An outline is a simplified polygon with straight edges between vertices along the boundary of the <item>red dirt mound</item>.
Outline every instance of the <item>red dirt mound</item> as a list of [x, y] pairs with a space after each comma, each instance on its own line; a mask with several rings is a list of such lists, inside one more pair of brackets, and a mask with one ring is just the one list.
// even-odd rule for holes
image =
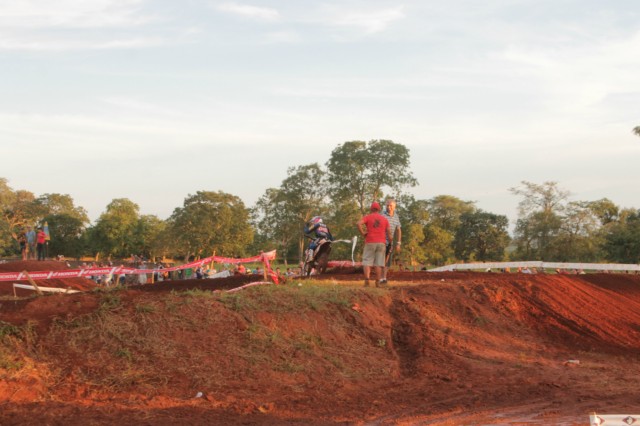
[[[586, 425], [589, 412], [614, 413], [636, 412], [640, 345], [640, 276], [616, 274], [580, 275], [538, 275], [459, 272], [445, 273], [393, 273], [391, 290], [361, 289], [361, 275], [336, 273], [322, 276], [323, 286], [314, 285], [313, 279], [293, 279], [288, 285], [260, 287], [231, 294], [187, 293], [180, 289], [214, 289], [241, 284], [232, 279], [171, 281], [114, 292], [49, 296], [31, 300], [17, 309], [0, 305], [1, 334], [0, 357], [0, 423], [87, 424], [122, 423], [141, 424], [358, 424], [478, 425], [485, 424]], [[29, 325], [37, 331], [19, 340], [17, 328]]]
[[[46, 271], [57, 271], [69, 269], [65, 262], [49, 261], [36, 261], [30, 260], [28, 261], [17, 261], [0, 263], [0, 272], [20, 272], [25, 271], [29, 272]], [[47, 287], [60, 288], [84, 291], [90, 290], [96, 287], [96, 283], [89, 279], [80, 277], [76, 278], [60, 278], [41, 280], [35, 280], [38, 286]], [[29, 280], [17, 280], [15, 281], [8, 281], [0, 282], [0, 296], [5, 295], [14, 295], [13, 283], [29, 284]], [[16, 293], [18, 297], [25, 297], [33, 295], [34, 291], [23, 289], [16, 289]]]

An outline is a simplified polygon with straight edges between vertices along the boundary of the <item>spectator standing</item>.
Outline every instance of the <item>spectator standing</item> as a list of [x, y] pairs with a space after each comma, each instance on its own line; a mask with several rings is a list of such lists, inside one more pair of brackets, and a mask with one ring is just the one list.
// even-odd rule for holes
[[18, 241], [19, 243], [21, 254], [22, 260], [27, 260], [27, 256], [28, 250], [26, 236], [23, 234], [21, 234]]
[[[395, 199], [388, 199], [386, 202], [386, 208], [383, 215], [388, 219], [391, 238], [386, 240], [385, 264], [383, 268], [382, 277], [383, 283], [387, 283], [387, 273], [393, 261], [393, 256], [394, 252], [400, 252], [402, 239], [401, 224], [399, 217], [396, 211], [397, 204]], [[394, 242], [394, 237], [395, 239], [395, 245]]]
[[370, 284], [370, 277], [371, 267], [373, 267], [376, 275], [376, 287], [384, 287], [388, 284], [382, 278], [382, 269], [385, 264], [386, 241], [392, 239], [388, 221], [380, 212], [381, 208], [378, 202], [373, 202], [370, 207], [370, 213], [359, 220], [357, 224], [358, 230], [365, 239], [365, 243], [363, 251], [363, 258], [362, 260], [365, 280], [363, 285], [367, 288]]
[[45, 259], [45, 251], [46, 235], [41, 227], [39, 227], [38, 230], [36, 237], [37, 249], [37, 260], [40, 261], [44, 261]]
[[34, 230], [33, 230], [31, 226], [27, 226], [27, 230], [25, 234], [25, 235], [27, 242], [27, 259], [32, 259], [35, 257], [36, 249], [36, 234]]

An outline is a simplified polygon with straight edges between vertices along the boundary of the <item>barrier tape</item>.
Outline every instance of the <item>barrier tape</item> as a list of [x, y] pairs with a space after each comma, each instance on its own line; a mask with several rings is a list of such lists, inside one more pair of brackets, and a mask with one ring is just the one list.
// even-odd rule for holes
[[[169, 272], [186, 269], [195, 268], [211, 262], [233, 264], [263, 262], [270, 276], [275, 276], [277, 281], [277, 276], [271, 269], [269, 260], [274, 260], [276, 256], [276, 249], [253, 257], [236, 259], [217, 256], [212, 256], [196, 261], [181, 265], [168, 268], [158, 269], [139, 269], [121, 266], [117, 267], [105, 267], [51, 271], [38, 271], [28, 272], [29, 277], [34, 280], [41, 280], [59, 278], [69, 278], [86, 277], [98, 275], [131, 274], [145, 274], [154, 273], [160, 271], [165, 272]], [[27, 274], [24, 272], [8, 272], [0, 273], [0, 281], [19, 281], [27, 279]]]

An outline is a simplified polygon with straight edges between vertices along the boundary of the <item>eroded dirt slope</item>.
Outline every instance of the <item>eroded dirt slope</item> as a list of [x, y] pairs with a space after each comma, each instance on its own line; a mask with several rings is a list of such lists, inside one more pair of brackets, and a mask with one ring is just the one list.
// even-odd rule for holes
[[333, 273], [318, 286], [313, 280], [290, 280], [285, 286], [262, 286], [231, 294], [213, 293], [205, 287], [229, 288], [234, 280], [192, 284], [186, 281], [114, 292], [47, 296], [21, 303], [3, 301], [0, 310], [3, 337], [0, 349], [0, 423], [94, 424], [118, 422], [124, 424], [497, 424], [585, 424], [589, 411], [608, 412], [638, 411], [635, 378], [639, 372], [640, 336], [639, 275], [543, 275], [421, 272], [392, 274], [391, 290], [359, 288], [361, 276], [353, 273]]

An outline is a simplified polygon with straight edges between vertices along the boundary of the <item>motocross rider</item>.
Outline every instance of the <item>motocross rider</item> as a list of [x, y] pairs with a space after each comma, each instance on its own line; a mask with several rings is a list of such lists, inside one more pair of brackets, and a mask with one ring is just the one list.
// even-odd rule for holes
[[324, 224], [322, 218], [319, 216], [315, 216], [307, 222], [305, 226], [303, 231], [305, 236], [312, 238], [312, 240], [306, 253], [307, 257], [307, 260], [311, 260], [313, 257], [313, 253], [317, 246], [320, 240], [325, 239], [333, 242], [333, 237], [326, 224]]

